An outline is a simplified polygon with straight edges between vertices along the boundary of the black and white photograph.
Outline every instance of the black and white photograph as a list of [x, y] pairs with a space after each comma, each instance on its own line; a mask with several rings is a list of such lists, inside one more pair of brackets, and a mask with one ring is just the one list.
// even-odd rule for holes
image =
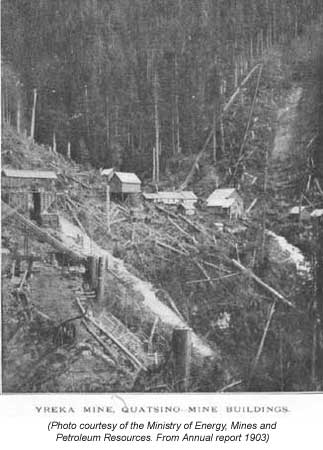
[[205, 393], [315, 393], [323, 391], [323, 0], [1, 0], [1, 312], [2, 394], [137, 393], [144, 394]]

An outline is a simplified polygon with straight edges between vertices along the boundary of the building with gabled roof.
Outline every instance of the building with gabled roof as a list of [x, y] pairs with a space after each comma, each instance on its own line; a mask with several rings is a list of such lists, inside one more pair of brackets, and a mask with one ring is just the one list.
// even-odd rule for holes
[[310, 220], [310, 214], [309, 207], [304, 205], [302, 206], [293, 206], [288, 212], [289, 217], [294, 220], [300, 220], [298, 219], [305, 220]]
[[225, 188], [214, 190], [207, 199], [206, 203], [208, 208], [214, 212], [214, 213], [222, 216], [226, 216], [230, 218], [235, 218], [242, 217], [244, 210], [243, 199], [235, 188]]
[[143, 193], [143, 195], [146, 200], [150, 200], [156, 203], [162, 203], [166, 204], [175, 205], [180, 203], [193, 204], [197, 201], [197, 196], [191, 191], [163, 191], [155, 193]]
[[136, 174], [132, 173], [124, 172], [119, 172], [115, 171], [109, 182], [110, 188], [110, 192], [114, 194], [135, 194], [141, 192], [141, 181]]

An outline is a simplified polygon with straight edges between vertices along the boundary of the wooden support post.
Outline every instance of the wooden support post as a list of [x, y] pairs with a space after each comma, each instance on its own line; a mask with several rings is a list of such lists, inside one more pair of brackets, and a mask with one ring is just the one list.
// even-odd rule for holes
[[28, 257], [28, 261], [27, 274], [27, 279], [29, 279], [31, 277], [32, 273], [33, 264], [34, 260], [33, 255], [32, 255]]
[[102, 304], [104, 299], [104, 295], [105, 267], [105, 258], [104, 256], [100, 256], [98, 262], [98, 275], [97, 282], [96, 297], [98, 304]]
[[14, 271], [15, 275], [15, 276], [19, 277], [21, 273], [21, 257], [18, 253], [16, 257], [15, 272]]
[[89, 279], [89, 284], [91, 289], [95, 289], [97, 288], [98, 274], [98, 258], [94, 256], [89, 256], [87, 259], [87, 263]]
[[30, 136], [32, 140], [34, 140], [35, 128], [35, 117], [36, 111], [37, 93], [37, 89], [34, 89], [33, 91], [34, 95], [33, 102], [32, 116], [31, 123], [31, 127]]
[[174, 356], [175, 366], [175, 380], [176, 390], [180, 392], [187, 392], [189, 384], [190, 373], [191, 363], [191, 350], [192, 346], [191, 339], [191, 329], [187, 328], [175, 328], [173, 332], [172, 345], [173, 352]]
[[20, 134], [21, 132], [21, 103], [20, 98], [18, 98], [17, 103], [17, 120], [16, 118], [17, 133]]

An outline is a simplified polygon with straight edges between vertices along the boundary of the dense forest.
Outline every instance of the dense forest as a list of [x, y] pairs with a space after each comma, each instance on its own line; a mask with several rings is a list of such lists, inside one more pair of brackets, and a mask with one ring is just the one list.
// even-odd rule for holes
[[[33, 102], [36, 106], [35, 137], [37, 142], [57, 147], [58, 152], [66, 154], [69, 146], [75, 160], [83, 162], [89, 161], [97, 167], [112, 166], [119, 168], [136, 170], [143, 176], [151, 176], [153, 148], [158, 148], [160, 171], [164, 174], [168, 159], [194, 155], [200, 150], [210, 129], [214, 131], [210, 147], [214, 161], [225, 154], [225, 130], [220, 115], [223, 105], [267, 48], [287, 41], [302, 33], [303, 26], [311, 21], [323, 8], [322, 0], [73, 0], [2, 0], [2, 84], [3, 88], [2, 107], [3, 117], [21, 131], [26, 129], [29, 136]], [[238, 152], [233, 143], [230, 158], [236, 158]]]

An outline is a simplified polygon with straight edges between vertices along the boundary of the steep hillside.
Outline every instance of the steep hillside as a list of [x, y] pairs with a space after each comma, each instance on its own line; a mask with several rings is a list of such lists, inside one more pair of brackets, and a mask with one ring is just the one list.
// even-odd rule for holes
[[[306, 390], [320, 388], [321, 383], [318, 351], [317, 361], [312, 359], [312, 280], [309, 250], [304, 257], [298, 249], [287, 243], [280, 234], [297, 244], [310, 242], [311, 232], [306, 224], [287, 222], [287, 209], [296, 204], [309, 179], [304, 175], [300, 184], [299, 174], [305, 174], [308, 146], [315, 130], [308, 130], [306, 118], [309, 111], [315, 115], [316, 103], [310, 103], [317, 88], [317, 78], [300, 69], [307, 65], [317, 67], [317, 47], [306, 35], [303, 39], [303, 53], [296, 55], [297, 46], [290, 48], [287, 59], [283, 46], [266, 53], [249, 136], [245, 148], [239, 187], [247, 209], [256, 198], [256, 204], [242, 220], [224, 222], [223, 228], [202, 203], [194, 217], [186, 217], [173, 210], [143, 204], [111, 203], [109, 232], [105, 210], [105, 187], [98, 171], [79, 166], [43, 146], [39, 146], [16, 134], [8, 124], [3, 127], [2, 162], [4, 167], [54, 169], [58, 175], [60, 229], [46, 231], [72, 252], [82, 255], [78, 263], [60, 259], [49, 244], [27, 229], [10, 210], [3, 209], [2, 226], [3, 245], [10, 250], [9, 262], [3, 276], [3, 389], [8, 392], [85, 391], [176, 391], [171, 338], [173, 328], [187, 325], [193, 329], [193, 363], [189, 385], [189, 391], [217, 391], [232, 385], [234, 390]], [[114, 349], [110, 356], [86, 328], [76, 299], [84, 288], [85, 277], [83, 259], [92, 255], [106, 255], [108, 262], [104, 302], [98, 306], [89, 295], [84, 305], [95, 319], [111, 312], [145, 346], [150, 346], [160, 358], [157, 364], [147, 370], [132, 370], [129, 360]], [[205, 155], [193, 180], [192, 189], [204, 198], [212, 191], [221, 172], [216, 165], [211, 171], [209, 155]], [[25, 266], [19, 276], [12, 276], [10, 262], [18, 252], [39, 257], [30, 280], [21, 279]], [[60, 324], [69, 319], [76, 325], [76, 337], [62, 344], [55, 337]], [[177, 168], [161, 184], [169, 187], [178, 179], [184, 180], [187, 173], [185, 162], [179, 160]], [[247, 108], [252, 98], [252, 90], [245, 93], [244, 104], [239, 102], [233, 112], [248, 120]], [[304, 196], [318, 208], [322, 200], [314, 184]], [[231, 182], [225, 173], [221, 180], [223, 184]], [[225, 123], [228, 129], [233, 120], [231, 116]], [[26, 293], [27, 305], [19, 294]], [[319, 370], [313, 379], [313, 366]]]

